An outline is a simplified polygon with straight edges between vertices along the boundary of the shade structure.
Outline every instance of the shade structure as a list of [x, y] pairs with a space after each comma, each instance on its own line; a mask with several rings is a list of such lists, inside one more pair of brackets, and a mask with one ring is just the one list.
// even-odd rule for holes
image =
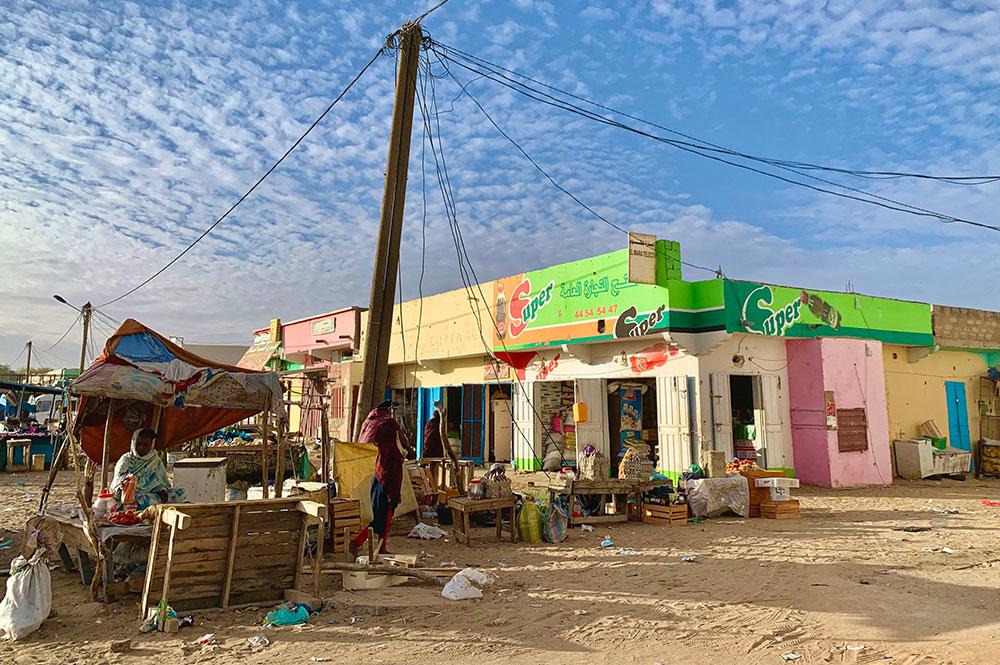
[[70, 385], [70, 392], [80, 397], [74, 426], [84, 451], [93, 460], [101, 460], [108, 409], [111, 402], [115, 402], [110, 426], [109, 460], [113, 462], [129, 449], [132, 434], [136, 429], [153, 426], [159, 410], [156, 447], [166, 450], [264, 411], [271, 411], [283, 419], [282, 394], [278, 376], [272, 372], [254, 371], [205, 359], [189, 352], [153, 330], [133, 319], [127, 319], [108, 340], [100, 357]]

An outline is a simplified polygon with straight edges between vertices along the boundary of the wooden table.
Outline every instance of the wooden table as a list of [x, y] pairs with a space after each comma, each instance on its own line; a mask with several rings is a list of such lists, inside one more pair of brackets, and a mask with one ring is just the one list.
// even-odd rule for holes
[[[640, 481], [612, 478], [598, 480], [569, 479], [552, 481], [549, 486], [550, 501], [560, 494], [567, 495], [570, 514], [569, 521], [570, 526], [589, 524], [620, 523], [629, 521], [628, 506], [629, 497], [636, 497], [638, 506], [637, 517], [642, 520], [643, 495], [650, 490], [667, 485], [669, 480], [656, 480]], [[581, 496], [611, 497], [611, 512], [603, 514], [587, 516], [573, 516], [575, 499]], [[605, 509], [609, 506], [605, 501], [601, 508]]]
[[495, 512], [496, 527], [494, 539], [498, 542], [502, 539], [503, 525], [502, 517], [504, 510], [508, 510], [510, 515], [510, 540], [513, 544], [517, 539], [517, 530], [515, 508], [515, 497], [511, 497], [499, 499], [471, 499], [466, 496], [449, 498], [448, 504], [451, 509], [456, 512], [454, 523], [456, 540], [470, 547], [471, 534], [470, 515], [479, 512]]
[[439, 490], [444, 490], [450, 487], [456, 487], [461, 492], [465, 492], [469, 483], [473, 478], [475, 462], [460, 460], [457, 469], [450, 458], [434, 458], [425, 457], [416, 459], [415, 463], [422, 468], [428, 469], [434, 482]]
[[[81, 580], [84, 585], [89, 585], [93, 577], [94, 571], [91, 557], [96, 557], [95, 548], [88, 538], [82, 522], [79, 518], [55, 512], [47, 512], [44, 519], [58, 524], [62, 533], [62, 541], [58, 552], [63, 569], [72, 572], [76, 567], [69, 552], [75, 551], [78, 557]], [[103, 566], [102, 585], [106, 602], [110, 602], [120, 595], [142, 592], [141, 578], [116, 583], [112, 580], [113, 570], [113, 552], [116, 544], [126, 542], [148, 546], [151, 540], [152, 526], [141, 529], [142, 533], [119, 533], [105, 538], [102, 532], [115, 527], [111, 526], [97, 526], [98, 536], [101, 540]]]

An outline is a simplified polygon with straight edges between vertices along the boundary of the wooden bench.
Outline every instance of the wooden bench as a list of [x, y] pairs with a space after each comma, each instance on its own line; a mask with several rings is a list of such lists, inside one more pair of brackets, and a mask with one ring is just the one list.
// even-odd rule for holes
[[500, 499], [472, 499], [464, 496], [450, 498], [448, 502], [449, 507], [456, 513], [454, 519], [454, 534], [457, 541], [470, 547], [471, 533], [470, 515], [480, 512], [494, 512], [496, 521], [495, 534], [495, 540], [499, 542], [502, 538], [503, 532], [503, 524], [502, 517], [505, 510], [509, 510], [510, 520], [510, 540], [513, 544], [517, 538], [517, 532], [515, 504], [516, 500], [513, 496]]
[[[30, 453], [31, 439], [23, 438], [25, 439], [8, 439], [6, 442], [6, 472], [24, 471], [28, 471], [30, 463]], [[14, 452], [19, 449], [21, 450], [22, 464], [14, 464]]]
[[312, 593], [317, 596], [324, 539], [322, 525], [327, 519], [327, 506], [292, 497], [279, 499], [167, 505], [158, 507], [158, 518], [154, 525], [140, 614], [144, 619], [148, 608], [163, 599], [176, 610], [204, 609], [281, 601], [288, 589], [300, 589], [306, 580], [304, 557], [307, 547], [309, 526], [318, 525], [311, 573]]
[[[595, 480], [583, 479], [569, 479], [553, 481], [548, 488], [551, 500], [561, 494], [567, 495], [567, 504], [570, 511], [569, 526], [588, 524], [620, 523], [629, 521], [628, 503], [630, 495], [636, 498], [636, 518], [641, 520], [643, 513], [643, 495], [655, 488], [670, 484], [665, 480], [653, 480], [641, 481], [612, 478]], [[587, 516], [574, 516], [576, 500], [582, 496], [601, 496], [600, 514]], [[611, 497], [611, 503], [605, 501], [606, 497]], [[610, 507], [610, 512], [605, 511]]]

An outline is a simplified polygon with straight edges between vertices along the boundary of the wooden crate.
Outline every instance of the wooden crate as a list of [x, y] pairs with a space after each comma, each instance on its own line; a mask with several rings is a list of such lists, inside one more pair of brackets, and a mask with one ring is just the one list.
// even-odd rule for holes
[[761, 517], [768, 519], [796, 519], [800, 518], [800, 511], [799, 500], [791, 500], [775, 502], [769, 501], [760, 503]]
[[770, 501], [770, 492], [769, 488], [757, 488], [754, 481], [759, 478], [767, 478], [772, 477], [779, 478], [786, 477], [785, 473], [781, 471], [752, 470], [740, 472], [747, 480], [749, 487], [749, 517], [761, 517], [761, 503]]
[[688, 508], [686, 504], [672, 505], [667, 506], [654, 504], [644, 504], [643, 509], [643, 522], [656, 525], [686, 525], [688, 518]]
[[[329, 515], [333, 545], [333, 553], [342, 554], [349, 551], [349, 540], [357, 536], [361, 529], [360, 504], [359, 500], [341, 499], [335, 498], [329, 504], [330, 510]], [[344, 529], [349, 528], [349, 535], [345, 538]]]
[[[281, 601], [286, 590], [297, 588], [303, 580], [303, 556], [307, 542], [307, 528], [315, 524], [321, 529], [328, 512], [326, 506], [294, 497], [281, 499], [166, 505], [158, 507], [158, 518], [154, 525], [141, 606], [143, 617], [147, 607], [155, 605], [163, 596], [177, 610], [199, 609]], [[313, 587], [318, 584], [319, 566], [313, 563]], [[184, 525], [171, 527], [167, 522]]]

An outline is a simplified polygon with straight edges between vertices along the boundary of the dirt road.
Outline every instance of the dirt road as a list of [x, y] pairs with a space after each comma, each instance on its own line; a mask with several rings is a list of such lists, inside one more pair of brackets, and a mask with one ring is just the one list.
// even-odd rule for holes
[[[481, 601], [449, 602], [428, 586], [407, 586], [373, 592], [342, 592], [336, 575], [324, 578], [328, 607], [303, 627], [261, 629], [265, 608], [197, 613], [197, 625], [174, 635], [138, 634], [136, 601], [108, 606], [93, 603], [75, 575], [53, 570], [55, 613], [38, 632], [15, 644], [0, 644], [0, 662], [31, 664], [168, 662], [269, 664], [330, 663], [535, 663], [549, 665], [592, 663], [780, 664], [784, 654], [798, 654], [797, 663], [887, 663], [909, 665], [996, 663], [1000, 628], [1000, 561], [1000, 525], [1000, 509], [982, 505], [981, 498], [1000, 499], [1000, 481], [905, 482], [886, 489], [835, 491], [806, 488], [799, 492], [804, 518], [796, 521], [717, 519], [698, 525], [663, 527], [630, 524], [589, 533], [574, 529], [565, 544], [536, 546], [494, 544], [483, 529], [481, 543], [469, 549], [451, 542], [421, 542], [395, 537], [392, 548], [401, 553], [425, 553], [428, 566], [450, 561], [491, 570], [500, 578]], [[36, 507], [43, 474], [0, 474], [0, 529], [17, 530]], [[70, 501], [72, 474], [64, 474], [53, 501]], [[605, 533], [636, 555], [601, 549], [598, 542]], [[251, 652], [245, 639], [261, 632], [268, 636], [271, 646]], [[133, 642], [131, 652], [110, 653], [110, 642], [129, 637]], [[214, 633], [219, 643], [213, 647], [188, 646], [205, 633]], [[895, 530], [903, 526], [928, 526], [930, 531], [911, 533]], [[681, 562], [683, 555], [697, 555], [694, 563]], [[0, 563], [9, 558], [10, 549], [0, 551]], [[955, 507], [959, 514], [934, 512]]]

